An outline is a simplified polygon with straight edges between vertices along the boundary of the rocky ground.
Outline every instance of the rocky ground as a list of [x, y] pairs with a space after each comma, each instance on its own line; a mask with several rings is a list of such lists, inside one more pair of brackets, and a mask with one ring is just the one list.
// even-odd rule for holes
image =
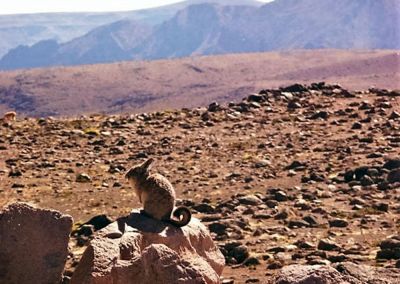
[[123, 176], [129, 167], [151, 156], [157, 160], [154, 170], [168, 177], [176, 189], [180, 202], [191, 208], [195, 216], [207, 224], [215, 240], [219, 244], [228, 264], [223, 273], [223, 283], [263, 283], [287, 264], [324, 264], [350, 262], [400, 269], [400, 92], [375, 89], [362, 92], [347, 91], [338, 86], [321, 84], [295, 85], [277, 90], [263, 90], [258, 94], [251, 95], [242, 101], [225, 105], [212, 104], [205, 108], [134, 115], [108, 116], [96, 115], [71, 119], [23, 119], [0, 127], [0, 207], [12, 201], [26, 201], [59, 210], [75, 217], [75, 229], [93, 217], [105, 214], [107, 218], [97, 217], [90, 225], [76, 231], [71, 242], [72, 251], [66, 274], [71, 276], [92, 232], [107, 220], [126, 215], [140, 204]]

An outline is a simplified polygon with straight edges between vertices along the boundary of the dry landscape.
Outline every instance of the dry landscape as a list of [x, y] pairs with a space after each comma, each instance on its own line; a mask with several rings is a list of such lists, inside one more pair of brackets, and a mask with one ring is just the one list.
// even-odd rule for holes
[[[1, 74], [2, 85], [17, 84], [40, 102], [51, 98], [41, 111], [57, 110], [62, 115], [101, 109], [107, 102], [91, 105], [94, 99], [104, 98], [110, 94], [129, 94], [135, 88], [150, 92], [155, 99], [140, 106], [135, 103], [124, 104], [112, 111], [160, 110], [152, 113], [119, 115], [93, 115], [76, 118], [19, 119], [11, 125], [0, 125], [0, 206], [13, 201], [29, 201], [44, 207], [53, 208], [72, 215], [76, 223], [83, 223], [95, 216], [105, 214], [111, 219], [126, 215], [132, 209], [140, 206], [132, 190], [123, 177], [129, 167], [149, 157], [156, 158], [155, 169], [167, 177], [175, 187], [182, 204], [190, 207], [196, 217], [206, 224], [222, 250], [228, 264], [223, 273], [224, 283], [265, 283], [282, 267], [292, 263], [325, 264], [347, 261], [393, 269], [392, 283], [398, 283], [399, 252], [400, 202], [400, 92], [366, 88], [367, 84], [390, 88], [398, 88], [398, 54], [393, 52], [321, 52], [227, 55], [223, 62], [214, 63], [214, 57], [153, 62], [146, 62], [29, 71]], [[66, 275], [71, 275], [90, 237], [74, 233]], [[298, 85], [272, 90], [268, 88], [295, 79], [307, 82], [315, 77], [338, 81], [349, 87], [366, 89], [362, 91], [347, 90], [337, 85], [313, 84], [308, 86]], [[161, 111], [161, 108], [202, 105], [200, 108]], [[235, 100], [235, 103], [205, 105], [214, 100]], [[256, 89], [264, 90], [241, 101], [240, 97]], [[74, 110], [82, 101], [87, 101], [84, 109]], [[325, 61], [321, 62], [316, 54], [324, 55]], [[340, 53], [338, 59], [325, 66]], [[307, 65], [301, 62], [308, 56]]]
[[172, 60], [144, 61], [70, 67], [49, 68], [0, 72], [0, 111], [16, 110], [20, 114], [31, 117], [52, 116], [66, 116], [95, 113], [113, 114], [118, 113], [135, 113], [176, 109], [184, 107], [195, 107], [207, 105], [214, 101], [222, 102], [237, 101], [249, 94], [264, 88], [273, 88], [290, 84], [294, 82], [306, 83], [322, 81], [340, 83], [343, 87], [354, 90], [375, 87], [391, 89], [400, 89], [400, 58], [399, 51], [384, 50], [366, 51], [322, 50], [309, 50], [307, 51], [294, 51], [195, 57]]

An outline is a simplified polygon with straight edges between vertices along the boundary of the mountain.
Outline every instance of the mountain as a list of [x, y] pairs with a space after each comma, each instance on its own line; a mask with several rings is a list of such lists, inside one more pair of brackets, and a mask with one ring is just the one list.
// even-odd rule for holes
[[81, 12], [77, 13], [46, 13], [30, 14], [0, 15], [0, 45], [0, 57], [4, 56], [8, 51], [20, 45], [30, 46], [42, 40], [54, 40], [60, 43], [63, 43], [81, 36], [94, 29], [100, 26], [127, 19], [138, 21], [153, 26], [173, 17], [177, 11], [183, 9], [189, 5], [198, 3], [213, 2], [218, 2], [224, 5], [246, 5], [259, 6], [263, 3], [252, 0], [213, 0], [190, 0], [181, 2], [174, 4], [154, 8], [124, 12], [94, 13]]
[[141, 54], [143, 59], [166, 58], [204, 54], [265, 51], [285, 49], [341, 48], [372, 49], [395, 49], [400, 48], [400, 2], [396, 0], [385, 0], [381, 1], [371, 0], [277, 0], [259, 8], [253, 7], [224, 7], [206, 4], [189, 7], [177, 13], [175, 17], [161, 25], [147, 41], [136, 49], [136, 54]]
[[[400, 2], [396, 0], [277, 0], [262, 6], [248, 5], [224, 6], [195, 0], [184, 3], [194, 4], [181, 9], [171, 18], [156, 26], [147, 26], [140, 22], [123, 21], [103, 26], [64, 44], [60, 44], [54, 49], [55, 42], [40, 42], [30, 47], [19, 47], [11, 51], [0, 60], [0, 69], [10, 69], [59, 65], [74, 65], [135, 59], [154, 59], [184, 57], [185, 56], [298, 49], [336, 48], [347, 49], [400, 49]], [[49, 54], [43, 58], [31, 59], [40, 54]], [[46, 52], [39, 48], [47, 48]], [[179, 7], [180, 3], [174, 7]]]

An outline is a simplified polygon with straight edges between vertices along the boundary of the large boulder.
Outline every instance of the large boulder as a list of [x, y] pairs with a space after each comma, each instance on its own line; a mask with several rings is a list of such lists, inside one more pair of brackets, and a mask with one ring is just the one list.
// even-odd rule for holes
[[121, 284], [140, 283], [144, 284], [157, 283], [218, 283], [224, 266], [224, 257], [214, 243], [207, 229], [194, 217], [186, 227], [178, 228], [166, 223], [145, 216], [134, 210], [128, 217], [121, 218], [98, 232], [86, 250], [71, 280], [71, 284]]
[[393, 284], [400, 283], [400, 276], [397, 269], [390, 269], [380, 268], [363, 265], [359, 265], [349, 262], [339, 263], [336, 267], [317, 265], [313, 266], [307, 265], [293, 265], [284, 267], [274, 281], [275, 284], [362, 284], [366, 283], [373, 284]]
[[4, 208], [0, 213], [0, 283], [14, 284], [35, 283], [39, 284], [60, 283], [64, 267], [68, 254], [68, 243], [73, 221], [72, 217], [53, 210], [41, 209], [25, 203], [14, 203]]

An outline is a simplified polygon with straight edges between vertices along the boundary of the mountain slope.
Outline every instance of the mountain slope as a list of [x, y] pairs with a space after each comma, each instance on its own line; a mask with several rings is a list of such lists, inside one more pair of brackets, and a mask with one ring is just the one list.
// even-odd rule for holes
[[127, 19], [135, 20], [153, 26], [173, 17], [177, 11], [195, 3], [212, 2], [217, 2], [226, 5], [246, 5], [259, 6], [263, 3], [253, 0], [213, 0], [191, 0], [154, 8], [124, 12], [92, 13], [83, 12], [73, 13], [48, 13], [30, 14], [0, 15], [0, 45], [0, 57], [5, 55], [8, 51], [20, 45], [30, 46], [42, 40], [47, 40], [52, 39], [60, 43], [66, 42], [75, 38], [80, 37], [90, 31], [100, 26]]
[[309, 50], [305, 51], [294, 51], [206, 56], [168, 60], [140, 61], [123, 62], [110, 64], [85, 65], [69, 67], [36, 69], [19, 71], [0, 72], [0, 112], [14, 110], [21, 115], [36, 116], [79, 115], [83, 113], [100, 113], [143, 112], [204, 105], [214, 101], [225, 102], [236, 100], [252, 92], [265, 88], [287, 85], [297, 82], [305, 83], [324, 81], [341, 84], [352, 89], [367, 89], [372, 86], [395, 89], [400, 89], [400, 53], [393, 51], [359, 51], [327, 50]]
[[[35, 67], [55, 65], [74, 65], [136, 59], [150, 59], [173, 58], [195, 55], [202, 55], [280, 50], [330, 48], [353, 49], [400, 49], [400, 2], [396, 0], [324, 0], [277, 0], [261, 7], [253, 6], [225, 6], [208, 3], [203, 3], [191, 5], [177, 12], [174, 17], [151, 29], [136, 23], [134, 27], [129, 27], [130, 23], [122, 22], [106, 25], [70, 42], [61, 45], [48, 57], [36, 60], [31, 64], [21, 65], [25, 58], [30, 64], [32, 55], [45, 52], [37, 50], [48, 45], [40, 43], [29, 48], [18, 48], [11, 51], [0, 60], [0, 69], [12, 69], [26, 67]], [[200, 1], [196, 0], [187, 3], [195, 3]]]
[[136, 53], [141, 54], [145, 58], [168, 58], [201, 54], [265, 51], [285, 49], [337, 48], [378, 49], [400, 49], [400, 2], [396, 0], [386, 0], [382, 1], [368, 0], [278, 0], [258, 8], [250, 7], [222, 7], [204, 4], [190, 7], [180, 12], [172, 19], [166, 22], [157, 29], [152, 37], [139, 47]]

